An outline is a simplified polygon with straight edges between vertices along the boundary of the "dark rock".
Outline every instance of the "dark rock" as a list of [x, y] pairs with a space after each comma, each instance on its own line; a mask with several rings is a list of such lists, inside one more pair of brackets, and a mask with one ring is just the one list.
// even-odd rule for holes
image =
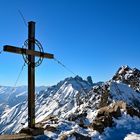
[[109, 127], [111, 127], [113, 123], [113, 120], [111, 116], [99, 116], [101, 117], [97, 117], [93, 122], [91, 126], [92, 126], [93, 130], [96, 130], [101, 133], [104, 131], [104, 128]]
[[44, 135], [44, 129], [42, 128], [36, 128], [38, 127], [32, 128], [27, 128], [29, 127], [21, 129], [19, 133], [21, 133], [34, 136], [43, 135]]
[[53, 132], [57, 131], [57, 128], [53, 126], [47, 125], [45, 128], [45, 130]]
[[102, 95], [101, 96], [101, 100], [99, 106], [99, 108], [103, 107], [108, 105], [109, 104], [108, 100], [109, 101], [108, 99], [109, 95], [109, 85], [103, 85], [101, 88]]
[[71, 114], [68, 118], [69, 121], [75, 121], [80, 118], [86, 118], [87, 114], [88, 113], [84, 112], [80, 114]]
[[69, 121], [73, 121], [77, 123], [78, 125], [79, 123], [79, 126], [83, 128], [87, 128], [87, 124], [86, 126], [85, 122], [87, 114], [88, 113], [84, 112], [80, 114], [71, 114], [68, 118]]
[[132, 107], [127, 106], [126, 108], [127, 112], [127, 115], [128, 113], [131, 117], [136, 116], [140, 118], [140, 112], [136, 110]]
[[75, 139], [78, 140], [91, 140], [91, 137], [85, 136], [76, 132], [73, 132], [73, 133], [66, 135], [65, 134], [60, 137], [60, 140], [68, 140], [68, 138], [73, 137], [77, 138]]
[[73, 134], [76, 138], [76, 140], [91, 140], [91, 138], [87, 136], [82, 135], [78, 133], [74, 132]]
[[90, 85], [93, 85], [92, 77], [90, 76], [89, 77], [88, 75], [87, 80]]

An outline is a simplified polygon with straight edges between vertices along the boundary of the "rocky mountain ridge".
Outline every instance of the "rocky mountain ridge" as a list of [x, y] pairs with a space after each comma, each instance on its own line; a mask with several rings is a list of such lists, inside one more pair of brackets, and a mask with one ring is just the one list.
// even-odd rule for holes
[[[44, 89], [40, 89], [36, 95], [36, 125], [45, 129], [45, 136], [48, 139], [87, 139], [104, 139], [113, 139], [116, 135], [115, 130], [123, 130], [119, 139], [122, 139], [132, 132], [139, 134], [140, 127], [136, 125], [140, 122], [140, 95], [139, 90], [140, 80], [139, 82], [140, 71], [137, 69], [132, 69], [127, 66], [122, 66], [116, 73], [111, 80], [103, 83], [93, 83], [91, 77], [88, 77], [87, 80], [83, 80], [81, 77], [77, 76], [73, 78], [71, 77], [59, 82], [58, 84]], [[0, 118], [0, 133], [15, 133], [19, 132], [21, 128], [27, 126], [27, 101], [25, 97], [24, 100], [20, 100], [16, 105], [6, 107], [1, 111]], [[20, 98], [20, 95], [26, 95], [24, 90], [16, 95]], [[44, 136], [40, 136], [39, 139], [44, 137]], [[129, 128], [127, 123], [127, 122], [129, 122]], [[1, 87], [0, 90], [3, 91]]]

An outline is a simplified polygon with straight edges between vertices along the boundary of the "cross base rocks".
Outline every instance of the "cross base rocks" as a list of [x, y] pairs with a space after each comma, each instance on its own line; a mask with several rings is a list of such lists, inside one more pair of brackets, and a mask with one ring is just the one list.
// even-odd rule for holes
[[44, 129], [43, 128], [39, 128], [35, 127], [36, 128], [23, 128], [20, 132], [20, 133], [24, 133], [32, 136], [44, 135]]

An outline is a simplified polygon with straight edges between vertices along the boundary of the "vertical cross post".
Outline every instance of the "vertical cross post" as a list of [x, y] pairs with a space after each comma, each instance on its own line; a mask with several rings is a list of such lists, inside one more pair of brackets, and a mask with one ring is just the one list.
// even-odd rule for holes
[[4, 51], [19, 54], [25, 54], [27, 56], [28, 60], [24, 61], [28, 63], [28, 128], [26, 129], [23, 128], [20, 132], [22, 133], [26, 133], [32, 135], [39, 135], [44, 134], [44, 129], [42, 128], [36, 128], [35, 125], [35, 57], [41, 57], [51, 59], [55, 58], [54, 57], [54, 55], [49, 53], [39, 52], [41, 51], [35, 51], [35, 22], [31, 21], [29, 22], [28, 23], [28, 48], [21, 48], [13, 46], [7, 45], [6, 44], [3, 48]]
[[[35, 56], [31, 55], [28, 55], [28, 59], [29, 63], [28, 68], [28, 127], [31, 128], [35, 128], [35, 64], [34, 66], [35, 62]], [[28, 22], [28, 50], [33, 50], [34, 52], [35, 48], [35, 22], [31, 21], [32, 22]]]

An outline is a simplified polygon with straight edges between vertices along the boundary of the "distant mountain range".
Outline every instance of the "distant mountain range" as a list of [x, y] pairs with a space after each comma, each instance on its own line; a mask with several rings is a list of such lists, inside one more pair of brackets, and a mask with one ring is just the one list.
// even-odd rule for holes
[[[121, 66], [111, 80], [105, 82], [93, 83], [90, 76], [85, 80], [78, 76], [74, 77], [75, 78], [70, 77], [60, 82], [56, 85], [48, 87], [43, 86], [41, 87], [36, 87], [36, 125], [45, 129], [45, 135], [37, 137], [36, 139], [44, 138], [45, 139], [59, 139], [63, 140], [72, 139], [89, 140], [87, 139], [104, 140], [121, 140], [123, 139], [128, 140], [133, 137], [140, 138], [140, 74], [140, 70], [135, 68], [133, 69], [128, 66]], [[23, 127], [27, 127], [27, 86], [22, 86], [14, 88], [10, 87], [2, 86], [0, 88], [0, 134], [5, 134], [18, 133]]]

